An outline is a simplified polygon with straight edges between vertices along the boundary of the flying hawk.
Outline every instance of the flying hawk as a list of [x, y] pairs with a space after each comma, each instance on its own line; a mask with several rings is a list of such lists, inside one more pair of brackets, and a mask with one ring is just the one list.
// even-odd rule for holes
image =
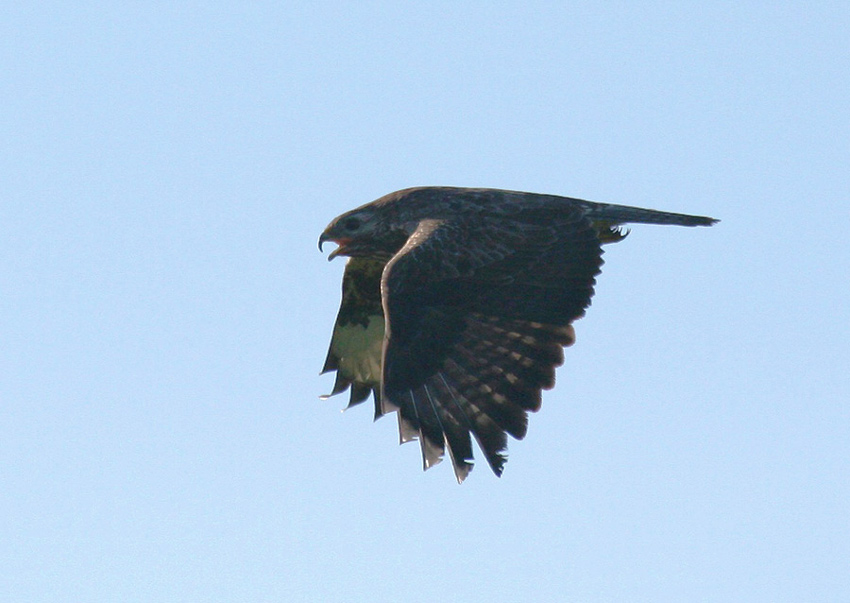
[[710, 226], [715, 219], [549, 195], [490, 189], [419, 187], [395, 192], [336, 217], [319, 237], [319, 249], [328, 240], [339, 245], [328, 257], [348, 256], [342, 287], [342, 300], [323, 372], [337, 371], [332, 396], [351, 388], [349, 407], [374, 396], [376, 418], [397, 410], [401, 443], [419, 439], [425, 470], [441, 461], [447, 446], [459, 484], [473, 467], [472, 434], [495, 475], [501, 475], [506, 460], [507, 434], [521, 440], [527, 431], [527, 412], [540, 409], [541, 391], [555, 386], [555, 368], [563, 363], [563, 347], [575, 343], [572, 323], [585, 314], [602, 264], [601, 244], [621, 241], [626, 235], [620, 224], [636, 223]]

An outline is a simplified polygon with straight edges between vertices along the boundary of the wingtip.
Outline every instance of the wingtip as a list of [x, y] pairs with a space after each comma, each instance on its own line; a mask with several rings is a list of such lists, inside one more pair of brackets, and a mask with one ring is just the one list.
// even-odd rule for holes
[[501, 477], [508, 459], [506, 455], [502, 453], [498, 452], [493, 455], [487, 455], [487, 459], [492, 471], [497, 477]]
[[423, 455], [423, 471], [426, 471], [431, 468], [439, 464], [443, 461], [442, 455], [430, 457], [428, 452]]
[[453, 468], [458, 485], [461, 485], [469, 475], [473, 468], [473, 463], [467, 463], [459, 464], [455, 463]]

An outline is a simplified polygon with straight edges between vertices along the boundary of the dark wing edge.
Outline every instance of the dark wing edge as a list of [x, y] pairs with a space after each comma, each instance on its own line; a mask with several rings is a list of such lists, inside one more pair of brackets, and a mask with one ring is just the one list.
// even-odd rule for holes
[[554, 387], [555, 368], [563, 362], [563, 348], [576, 340], [571, 323], [583, 314], [590, 301], [601, 262], [600, 244], [592, 224], [577, 211], [561, 214], [554, 224], [522, 224], [478, 216], [475, 220], [423, 221], [406, 246], [388, 263], [381, 285], [388, 334], [384, 346], [381, 402], [385, 411], [398, 407], [402, 442], [419, 438], [425, 470], [442, 460], [447, 447], [458, 482], [462, 482], [473, 467], [471, 436], [475, 438], [494, 474], [501, 475], [506, 461], [507, 435], [521, 440], [527, 432], [528, 414], [541, 408], [541, 390]]
[[331, 393], [319, 397], [325, 399], [350, 389], [350, 397], [346, 409], [363, 402], [372, 394], [374, 399], [376, 420], [381, 414], [380, 394], [381, 360], [384, 332], [383, 309], [380, 300], [380, 281], [384, 262], [360, 258], [350, 258], [346, 265], [342, 283], [342, 298], [327, 356], [321, 374], [336, 370], [335, 382]]

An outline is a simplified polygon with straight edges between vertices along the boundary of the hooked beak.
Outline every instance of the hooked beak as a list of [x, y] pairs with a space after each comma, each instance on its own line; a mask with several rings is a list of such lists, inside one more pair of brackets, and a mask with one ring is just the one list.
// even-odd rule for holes
[[320, 251], [322, 251], [323, 245], [326, 241], [330, 241], [335, 243], [339, 246], [328, 255], [328, 261], [332, 260], [343, 252], [345, 246], [346, 240], [336, 240], [329, 236], [327, 232], [323, 232], [320, 236], [318, 242], [318, 247]]

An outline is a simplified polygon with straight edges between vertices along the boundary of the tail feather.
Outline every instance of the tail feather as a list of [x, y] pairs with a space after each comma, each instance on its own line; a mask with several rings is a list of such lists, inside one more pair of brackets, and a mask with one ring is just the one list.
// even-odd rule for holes
[[589, 203], [587, 207], [587, 214], [591, 219], [605, 221], [615, 224], [634, 223], [691, 226], [711, 226], [720, 220], [708, 217], [660, 211], [629, 206], [611, 204]]

